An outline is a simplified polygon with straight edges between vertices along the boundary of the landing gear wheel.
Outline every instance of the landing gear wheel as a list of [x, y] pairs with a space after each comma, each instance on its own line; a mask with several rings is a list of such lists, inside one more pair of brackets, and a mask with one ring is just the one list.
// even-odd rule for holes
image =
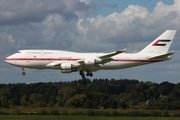
[[86, 74], [86, 76], [88, 76], [92, 77], [93, 75], [94, 74], [90, 71], [89, 70]]
[[23, 76], [27, 73], [25, 73], [25, 70], [26, 69], [22, 68], [22, 72], [23, 70], [22, 74]]
[[23, 77], [26, 73], [24, 72], [22, 72]]
[[84, 72], [85, 71], [80, 70], [79, 73], [81, 75], [82, 79], [86, 79]]
[[93, 75], [92, 71], [90, 74], [90, 77], [94, 76]]
[[90, 76], [89, 71], [88, 73], [87, 71], [86, 76]]

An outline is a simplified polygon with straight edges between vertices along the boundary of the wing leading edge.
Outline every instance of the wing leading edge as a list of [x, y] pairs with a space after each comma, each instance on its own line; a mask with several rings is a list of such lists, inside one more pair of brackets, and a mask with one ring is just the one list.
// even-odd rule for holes
[[125, 49], [116, 51], [102, 56], [98, 56], [100, 57], [98, 58], [105, 59], [112, 57], [121, 53], [125, 52], [131, 48], [130, 46], [126, 48]]

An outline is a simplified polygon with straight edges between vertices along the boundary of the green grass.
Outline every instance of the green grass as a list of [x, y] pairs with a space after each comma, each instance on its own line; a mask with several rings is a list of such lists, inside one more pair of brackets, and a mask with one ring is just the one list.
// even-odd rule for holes
[[132, 120], [136, 119], [141, 120], [179, 120], [180, 118], [176, 117], [112, 117], [96, 116], [79, 116], [63, 115], [56, 115], [58, 116], [49, 115], [45, 116], [47, 115], [41, 116], [43, 115], [0, 115], [0, 120], [26, 120], [24, 119], [29, 120]]

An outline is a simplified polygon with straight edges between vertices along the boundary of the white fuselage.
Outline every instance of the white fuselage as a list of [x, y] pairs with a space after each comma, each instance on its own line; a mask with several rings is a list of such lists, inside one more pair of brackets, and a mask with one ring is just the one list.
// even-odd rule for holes
[[[61, 67], [59, 66], [46, 66], [49, 64], [53, 62], [59, 62], [64, 63], [68, 62], [69, 63], [74, 62], [80, 60], [87, 59], [91, 59], [96, 57], [99, 56], [107, 54], [108, 53], [80, 53], [64, 51], [56, 50], [21, 50], [16, 53], [6, 58], [5, 59], [6, 62], [12, 65], [24, 68], [44, 69], [61, 69]], [[149, 55], [147, 56], [146, 54], [136, 53], [131, 53], [133, 54], [127, 53], [121, 53], [123, 54], [119, 54], [112, 57], [113, 60], [104, 64], [100, 65], [102, 66], [95, 70], [92, 69], [92, 71], [94, 71], [102, 69], [106, 70], [119, 69], [137, 66], [151, 63], [163, 61], [165, 60], [148, 60], [148, 56], [149, 57], [154, 55], [147, 54]]]

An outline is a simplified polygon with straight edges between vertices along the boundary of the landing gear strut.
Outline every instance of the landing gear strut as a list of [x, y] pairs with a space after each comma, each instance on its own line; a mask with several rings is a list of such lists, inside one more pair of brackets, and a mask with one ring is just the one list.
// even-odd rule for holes
[[26, 74], [24, 68], [22, 68], [23, 72], [22, 73], [23, 76]]
[[[80, 70], [79, 73], [82, 77], [82, 79], [86, 79], [84, 72], [85, 71]], [[93, 75], [94, 74], [90, 71], [87, 71], [86, 76], [88, 76], [92, 77]]]

